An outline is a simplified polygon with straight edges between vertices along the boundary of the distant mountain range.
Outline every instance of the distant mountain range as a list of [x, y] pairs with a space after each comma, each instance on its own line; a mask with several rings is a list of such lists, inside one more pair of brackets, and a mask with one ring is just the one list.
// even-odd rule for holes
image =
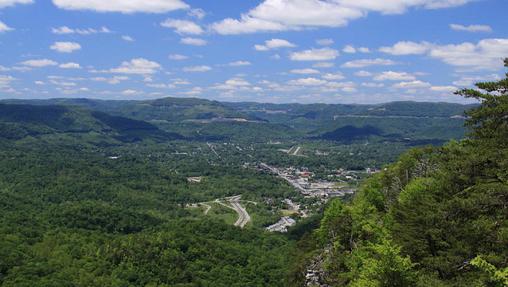
[[313, 139], [346, 142], [376, 138], [412, 141], [443, 141], [452, 138], [460, 138], [464, 135], [463, 122], [464, 111], [474, 106], [446, 103], [396, 102], [374, 105], [308, 104], [227, 103], [194, 98], [164, 98], [153, 100], [140, 101], [79, 99], [15, 100], [0, 100], [0, 137], [14, 139], [56, 132], [61, 133], [86, 133], [95, 132], [122, 142], [130, 142], [148, 139], [155, 140], [173, 140], [178, 139], [201, 140], [226, 140], [231, 139], [260, 140], [288, 138]]
[[97, 111], [92, 111], [75, 107], [55, 105], [2, 104], [0, 104], [0, 138], [15, 139], [19, 139], [29, 136], [37, 136], [46, 134], [61, 133], [73, 133], [77, 134], [94, 133], [102, 134], [123, 142], [131, 142], [145, 139], [164, 140], [170, 140], [179, 139], [184, 138], [177, 134], [164, 131], [150, 123], [146, 122], [119, 116], [113, 116], [103, 112]]

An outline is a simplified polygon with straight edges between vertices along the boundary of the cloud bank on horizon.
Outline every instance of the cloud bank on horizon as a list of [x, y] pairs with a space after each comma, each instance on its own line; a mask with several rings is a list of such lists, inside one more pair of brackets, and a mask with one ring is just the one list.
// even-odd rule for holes
[[170, 96], [185, 97], [198, 97], [226, 101], [358, 103], [374, 103], [403, 100], [462, 102], [466, 100], [452, 94], [455, 90], [473, 85], [476, 81], [495, 80], [504, 74], [502, 59], [508, 56], [508, 20], [503, 13], [508, 10], [508, 2], [501, 0], [260, 0], [247, 1], [225, 0], [209, 1], [187, 0], [51, 0], [0, 0], [0, 98], [88, 97], [106, 99], [146, 99]]

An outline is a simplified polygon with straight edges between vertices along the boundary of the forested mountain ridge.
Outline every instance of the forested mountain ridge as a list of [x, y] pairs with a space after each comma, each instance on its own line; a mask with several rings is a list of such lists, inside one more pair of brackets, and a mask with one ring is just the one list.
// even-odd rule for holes
[[240, 139], [265, 141], [292, 138], [320, 138], [326, 140], [347, 142], [368, 139], [368, 137], [349, 137], [349, 133], [342, 133], [341, 129], [364, 129], [369, 126], [378, 131], [370, 134], [379, 140], [398, 141], [411, 146], [433, 143], [441, 143], [450, 139], [460, 139], [464, 136], [463, 121], [463, 112], [475, 106], [443, 103], [396, 102], [377, 105], [279, 104], [237, 103], [226, 103], [190, 98], [162, 98], [162, 99], [142, 101], [108, 101], [89, 99], [10, 100], [0, 101], [4, 104], [59, 106], [102, 112], [114, 116], [134, 119], [155, 125], [178, 138], [177, 134], [190, 138], [210, 140], [223, 139]]
[[409, 101], [399, 101], [380, 104], [297, 104], [274, 104], [252, 103], [223, 103], [226, 105], [246, 113], [251, 113], [265, 117], [285, 116], [294, 118], [301, 117], [313, 119], [321, 118], [322, 119], [348, 115], [353, 116], [378, 116], [423, 117], [449, 117], [455, 115], [463, 115], [463, 111], [476, 105], [467, 105], [448, 103], [415, 102]]
[[63, 99], [31, 100], [5, 100], [0, 102], [9, 103], [14, 103], [41, 105], [52, 105], [79, 106], [88, 109], [141, 120], [148, 121], [154, 120], [161, 121], [179, 122], [187, 120], [200, 119], [227, 118], [246, 118], [248, 117], [226, 106], [219, 102], [195, 98], [168, 98], [140, 101], [118, 100], [75, 99]]
[[[350, 204], [335, 199], [326, 210], [320, 226], [315, 235], [316, 243], [326, 250], [322, 266], [325, 272], [321, 279], [324, 286], [508, 286], [508, 199], [508, 77], [497, 82], [478, 83], [476, 89], [460, 90], [458, 94], [481, 101], [481, 105], [467, 112], [467, 125], [470, 131], [468, 139], [460, 142], [453, 141], [442, 147], [415, 149], [403, 155], [400, 160], [365, 182]], [[508, 58], [505, 63], [508, 69]]]
[[[343, 114], [336, 114], [343, 106], [313, 105], [299, 106], [296, 112], [283, 106], [261, 114], [221, 103], [192, 99], [166, 99], [139, 102], [62, 99], [39, 101], [3, 101], [0, 106], [0, 247], [0, 285], [5, 286], [300, 286], [305, 282], [307, 259], [321, 258], [326, 282], [332, 286], [462, 286], [465, 282], [498, 282], [505, 272], [506, 210], [506, 137], [505, 96], [485, 97], [484, 104], [468, 112], [468, 122], [474, 132], [468, 140], [408, 152], [399, 162], [368, 180], [352, 202], [332, 201], [323, 214], [321, 203], [327, 199], [305, 197], [286, 181], [260, 169], [261, 163], [292, 169], [299, 174], [314, 174], [318, 185], [331, 176], [337, 178], [329, 183], [349, 190], [355, 188], [363, 176], [377, 170], [414, 144], [462, 138], [463, 111], [473, 106], [418, 103], [390, 103], [381, 108], [348, 106]], [[220, 199], [242, 196], [244, 208], [252, 215], [252, 221], [242, 230], [233, 226], [236, 215]], [[300, 222], [285, 234], [269, 233], [266, 228], [291, 213]], [[296, 216], [288, 200], [305, 206], [311, 216]], [[429, 117], [417, 114], [418, 107], [446, 108]], [[481, 88], [501, 89], [492, 83]], [[208, 215], [206, 205], [215, 206]]]
[[144, 139], [165, 140], [181, 139], [183, 137], [175, 133], [166, 132], [151, 123], [118, 116], [112, 116], [102, 112], [85, 110], [81, 108], [57, 105], [37, 105], [15, 104], [0, 104], [0, 138], [13, 139], [21, 139], [28, 136], [36, 136], [48, 134], [61, 133], [91, 134], [92, 133], [99, 134], [107, 138], [115, 139], [124, 142], [140, 141]]
[[[464, 111], [475, 106], [449, 103], [415, 102], [408, 101], [404, 102], [392, 102], [373, 105], [361, 104], [280, 104], [237, 102], [220, 102], [197, 98], [181, 98], [167, 97], [158, 99], [140, 101], [128, 100], [110, 100], [62, 98], [39, 100], [1, 100], [0, 103], [17, 104], [52, 105], [81, 106], [89, 109], [125, 115], [146, 116], [145, 120], [150, 119], [155, 119], [158, 113], [160, 120], [160, 110], [166, 109], [166, 111], [176, 112], [170, 120], [178, 120], [203, 117], [206, 113], [210, 112], [223, 117], [245, 117], [249, 114], [264, 115], [263, 117], [279, 115], [286, 115], [293, 118], [299, 117], [314, 118], [332, 118], [336, 116], [352, 115], [359, 116], [388, 116], [441, 117], [448, 118], [455, 115], [462, 116]], [[154, 113], [150, 115], [149, 109], [153, 109]], [[140, 114], [140, 109], [145, 111]]]
[[[188, 202], [211, 201], [218, 197], [245, 194], [245, 198], [260, 198], [265, 193], [281, 196], [294, 191], [270, 177], [234, 167], [212, 165], [209, 155], [191, 157], [174, 154], [169, 142], [157, 143], [153, 141], [125, 142], [118, 146], [86, 145], [79, 136], [70, 139], [57, 132], [20, 139], [0, 139], [0, 286], [211, 286], [250, 286], [282, 286], [290, 254], [293, 250], [293, 243], [280, 235], [264, 233], [258, 226], [243, 231], [217, 218], [208, 218], [185, 207]], [[189, 184], [186, 177], [192, 175], [206, 176], [206, 181], [199, 185]], [[185, 145], [177, 142], [173, 145], [180, 150]]]

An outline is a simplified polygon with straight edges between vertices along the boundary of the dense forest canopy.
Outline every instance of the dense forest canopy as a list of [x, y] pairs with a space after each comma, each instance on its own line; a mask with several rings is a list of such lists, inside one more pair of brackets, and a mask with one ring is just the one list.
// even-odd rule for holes
[[[393, 165], [366, 181], [351, 203], [346, 204], [338, 200], [332, 202], [325, 212], [315, 240], [328, 251], [324, 265], [327, 273], [323, 280], [334, 286], [508, 286], [508, 124], [508, 73], [507, 78], [494, 82], [478, 83], [476, 89], [466, 89], [456, 92], [461, 95], [479, 100], [481, 105], [468, 111], [466, 124], [469, 129], [468, 139], [459, 142], [453, 141], [441, 147], [415, 149], [405, 154]], [[508, 69], [508, 59], [505, 63]]]
[[[507, 286], [508, 231], [507, 218], [508, 188], [508, 79], [498, 81], [478, 84], [476, 89], [460, 90], [458, 94], [478, 100], [482, 104], [466, 106], [450, 104], [401, 102], [370, 106], [352, 105], [280, 105], [245, 103], [224, 103], [190, 99], [164, 99], [144, 102], [83, 100], [3, 101], [0, 106], [0, 286], [302, 286], [308, 283], [309, 270], [317, 267], [321, 286]], [[365, 181], [353, 197], [331, 200], [323, 210], [320, 199], [306, 198], [286, 182], [257, 168], [261, 162], [276, 166], [310, 169], [318, 180], [327, 180], [331, 173], [349, 169], [354, 173], [382, 169]], [[271, 233], [265, 230], [285, 213], [287, 198], [314, 207], [312, 215], [302, 219], [285, 234]], [[216, 200], [241, 195], [253, 220], [243, 229], [233, 226], [235, 215]], [[215, 205], [209, 215], [201, 213], [201, 203]], [[467, 138], [463, 140], [463, 122], [468, 128]], [[385, 167], [402, 153], [399, 160]]]

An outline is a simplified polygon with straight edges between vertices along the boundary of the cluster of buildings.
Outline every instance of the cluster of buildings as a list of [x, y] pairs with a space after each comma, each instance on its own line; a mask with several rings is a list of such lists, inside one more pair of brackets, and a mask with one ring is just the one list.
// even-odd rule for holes
[[353, 193], [353, 189], [341, 187], [334, 182], [322, 180], [312, 180], [314, 174], [306, 169], [300, 169], [292, 167], [286, 168], [278, 168], [270, 166], [262, 162], [259, 166], [262, 170], [268, 171], [277, 175], [286, 181], [305, 196], [308, 197], [325, 197], [323, 198], [338, 196], [342, 196]]
[[267, 227], [266, 230], [270, 231], [271, 232], [283, 232], [283, 233], [287, 232], [288, 228], [296, 224], [296, 221], [292, 218], [288, 216], [284, 216], [286, 217], [283, 217], [276, 223]]
[[[355, 189], [350, 187], [350, 183], [359, 181], [361, 176], [367, 174], [372, 174], [380, 171], [379, 170], [368, 168], [364, 171], [358, 171], [339, 169], [332, 171], [327, 180], [317, 179], [314, 173], [305, 168], [294, 168], [296, 167], [280, 168], [272, 166], [265, 163], [260, 163], [257, 169], [274, 174], [286, 181], [303, 195], [307, 198], [318, 198], [321, 202], [325, 202], [332, 197], [339, 197], [354, 193]], [[273, 232], [287, 232], [288, 227], [295, 225], [296, 221], [292, 217], [284, 216], [276, 223], [267, 227], [267, 230]], [[291, 200], [287, 199], [283, 202], [289, 206], [291, 211], [295, 211], [301, 215], [303, 210], [300, 210], [300, 205], [294, 204]], [[306, 211], [303, 213], [307, 216]]]

